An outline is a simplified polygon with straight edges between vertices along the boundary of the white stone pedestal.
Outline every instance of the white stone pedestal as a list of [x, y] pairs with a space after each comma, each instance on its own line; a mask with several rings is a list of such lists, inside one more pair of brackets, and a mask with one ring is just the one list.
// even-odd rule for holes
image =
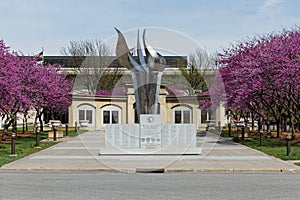
[[105, 140], [105, 147], [100, 149], [100, 155], [174, 155], [181, 155], [185, 154], [192, 155], [197, 155], [201, 154], [201, 148], [196, 146], [196, 124], [161, 124], [161, 115], [141, 115], [140, 124], [116, 124], [106, 125]]

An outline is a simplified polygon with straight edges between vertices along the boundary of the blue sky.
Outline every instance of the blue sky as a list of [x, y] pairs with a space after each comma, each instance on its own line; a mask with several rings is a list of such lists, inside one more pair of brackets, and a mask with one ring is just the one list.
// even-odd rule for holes
[[45, 55], [60, 55], [61, 47], [67, 46], [70, 41], [77, 41], [81, 40], [99, 38], [104, 40], [116, 34], [113, 28], [115, 26], [124, 31], [141, 27], [158, 27], [170, 29], [181, 32], [194, 40], [210, 52], [220, 51], [239, 41], [254, 36], [281, 30], [285, 28], [289, 29], [300, 25], [300, 1], [296, 0], [177, 0], [158, 0], [64, 0], [0, 0], [0, 36], [12, 50], [21, 51], [25, 54], [31, 55], [39, 52], [43, 46], [45, 49]]

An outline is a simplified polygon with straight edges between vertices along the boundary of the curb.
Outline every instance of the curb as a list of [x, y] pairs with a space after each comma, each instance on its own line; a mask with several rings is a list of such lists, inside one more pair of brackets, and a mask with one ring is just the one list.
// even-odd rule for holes
[[47, 168], [36, 168], [38, 169], [19, 168], [15, 169], [11, 168], [6, 169], [4, 168], [0, 168], [0, 172], [3, 171], [17, 171], [38, 172], [104, 172], [125, 173], [300, 173], [300, 169], [245, 169], [225, 169], [219, 168], [213, 169], [191, 169], [169, 168], [171, 169], [165, 168], [160, 168], [158, 169], [152, 168], [134, 169], [136, 168], [123, 169], [119, 169], [99, 168], [91, 169], [59, 168], [55, 169]]

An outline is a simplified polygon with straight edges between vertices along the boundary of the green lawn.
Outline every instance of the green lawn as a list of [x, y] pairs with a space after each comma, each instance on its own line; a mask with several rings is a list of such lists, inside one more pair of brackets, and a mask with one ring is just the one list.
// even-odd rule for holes
[[[57, 144], [57, 142], [40, 142], [40, 144], [41, 148], [35, 148], [36, 141], [35, 136], [36, 135], [32, 135], [32, 136], [24, 138], [17, 138], [16, 143], [15, 150], [15, 154], [16, 152], [17, 156], [9, 156], [11, 153], [11, 143], [0, 143], [0, 166], [4, 165], [5, 164], [16, 160], [27, 156], [33, 153], [41, 150], [51, 146], [55, 144]], [[41, 140], [47, 138], [47, 133], [42, 133], [41, 136]]]
[[[228, 132], [228, 130], [225, 130], [223, 129], [220, 136], [223, 137], [229, 137]], [[233, 137], [234, 133], [233, 129], [230, 134], [231, 137]]]
[[[279, 158], [283, 160], [300, 160], [300, 145], [295, 144], [291, 145], [291, 147], [290, 156], [286, 156], [286, 141], [280, 140], [276, 138], [266, 138], [265, 136], [263, 143], [263, 147], [260, 147], [260, 140], [259, 136], [253, 135], [251, 135], [243, 141], [242, 140], [238, 140], [239, 143], [258, 150], [263, 152], [269, 155]], [[228, 133], [224, 131], [223, 132], [224, 136], [228, 137]], [[230, 135], [233, 136], [233, 133]]]
[[[0, 166], [16, 160], [27, 156], [31, 154], [49, 147], [53, 145], [59, 143], [57, 142], [50, 141], [44, 142], [40, 141], [40, 144], [41, 148], [35, 148], [36, 140], [35, 134], [25, 138], [18, 138], [16, 141], [15, 151], [17, 155], [18, 156], [10, 156], [11, 152], [11, 143], [0, 143]], [[45, 132], [40, 134], [40, 140], [46, 139], [48, 136], [48, 132]], [[69, 137], [73, 137], [78, 135], [79, 134], [74, 131], [68, 131], [68, 135]], [[87, 131], [83, 130], [80, 130], [79, 133], [80, 134]], [[64, 130], [64, 135], [66, 135], [65, 131]]]
[[[79, 130], [79, 133], [77, 133], [74, 131], [68, 131], [68, 135], [69, 137], [73, 137], [78, 136], [78, 135], [83, 133], [87, 131], [85, 130]], [[64, 131], [63, 131], [65, 136], [66, 136], [66, 132]]]

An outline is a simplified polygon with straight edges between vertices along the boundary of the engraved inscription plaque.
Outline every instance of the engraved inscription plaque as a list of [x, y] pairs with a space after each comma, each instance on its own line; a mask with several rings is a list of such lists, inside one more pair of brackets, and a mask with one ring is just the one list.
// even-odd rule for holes
[[109, 124], [111, 125], [106, 125], [106, 129], [105, 146], [108, 147], [129, 147], [138, 148], [139, 146], [139, 125], [135, 124]]
[[157, 147], [161, 147], [161, 126], [162, 128], [161, 121], [161, 116], [159, 115], [141, 115], [140, 117], [141, 121], [140, 126], [140, 146], [143, 147], [150, 148]]

